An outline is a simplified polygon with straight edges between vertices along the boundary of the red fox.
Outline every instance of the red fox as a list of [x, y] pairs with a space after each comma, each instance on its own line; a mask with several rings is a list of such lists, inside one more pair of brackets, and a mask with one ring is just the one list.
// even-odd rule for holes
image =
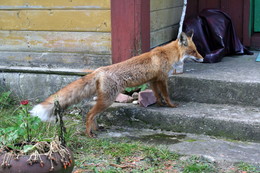
[[89, 137], [93, 137], [92, 130], [96, 130], [97, 126], [94, 122], [95, 116], [103, 111], [113, 103], [119, 93], [123, 91], [127, 87], [131, 87], [140, 85], [149, 82], [159, 105], [163, 105], [162, 98], [168, 107], [177, 107], [171, 101], [168, 94], [167, 81], [168, 75], [176, 62], [183, 62], [186, 58], [190, 58], [198, 62], [203, 62], [203, 57], [198, 53], [195, 45], [192, 40], [193, 32], [189, 34], [182, 33], [178, 39], [160, 47], [155, 48], [149, 52], [131, 58], [125, 61], [115, 64], [98, 68], [91, 73], [71, 83], [49, 97], [43, 102], [37, 105], [30, 111], [32, 116], [38, 116], [43, 120], [47, 120], [53, 115], [54, 101], [58, 100], [63, 109], [67, 108], [67, 107], [93, 95], [96, 94], [98, 98], [96, 103], [87, 114], [86, 127], [86, 133]]

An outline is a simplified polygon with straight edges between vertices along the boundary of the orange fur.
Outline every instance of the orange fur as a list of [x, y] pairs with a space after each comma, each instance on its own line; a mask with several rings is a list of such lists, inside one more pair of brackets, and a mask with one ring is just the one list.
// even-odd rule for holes
[[[191, 58], [202, 63], [203, 58], [197, 51], [195, 46], [192, 40], [192, 36], [188, 36], [184, 33], [182, 33], [180, 38], [164, 46], [158, 47], [148, 52], [119, 63], [108, 66], [98, 68], [91, 73], [73, 82], [48, 98], [43, 102], [39, 104], [44, 107], [44, 111], [53, 109], [53, 104], [55, 99], [59, 101], [61, 106], [64, 108], [96, 93], [99, 98], [93, 108], [87, 113], [86, 128], [86, 132], [89, 137], [93, 137], [92, 130], [98, 128], [94, 123], [95, 116], [103, 111], [113, 103], [119, 93], [124, 90], [125, 87], [131, 87], [140, 85], [149, 81], [159, 104], [162, 105], [162, 100], [164, 100], [168, 106], [173, 107], [177, 106], [171, 102], [168, 93], [167, 82], [168, 74], [171, 70], [176, 62], [182, 61], [186, 58]], [[35, 108], [31, 111], [34, 116], [40, 111]], [[51, 116], [50, 112], [47, 116]]]

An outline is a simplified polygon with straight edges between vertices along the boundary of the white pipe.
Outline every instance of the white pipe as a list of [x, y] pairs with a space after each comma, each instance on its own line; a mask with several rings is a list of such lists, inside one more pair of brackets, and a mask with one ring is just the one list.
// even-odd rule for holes
[[185, 17], [187, 5], [187, 0], [184, 0], [183, 8], [181, 17], [179, 25], [179, 29], [177, 38], [179, 38], [181, 33], [182, 33], [183, 25]]

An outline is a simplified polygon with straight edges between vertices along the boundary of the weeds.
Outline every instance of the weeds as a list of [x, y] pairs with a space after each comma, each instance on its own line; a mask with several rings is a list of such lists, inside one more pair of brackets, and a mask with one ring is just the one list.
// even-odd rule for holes
[[41, 120], [37, 117], [31, 117], [28, 111], [29, 107], [29, 101], [25, 101], [21, 102], [21, 105], [16, 109], [15, 110], [11, 116], [9, 114], [8, 118], [5, 118], [5, 122], [2, 129], [1, 127], [0, 130], [0, 141], [1, 141], [0, 145], [7, 146], [12, 147], [10, 148], [15, 148], [14, 145], [21, 142], [32, 142], [34, 137], [38, 139], [38, 130], [40, 126], [41, 122]]
[[7, 92], [1, 92], [0, 95], [0, 111], [3, 111], [1, 110], [6, 109], [14, 106], [16, 102], [15, 101], [11, 96], [11, 92], [9, 91], [5, 91]]
[[129, 87], [125, 88], [125, 92], [129, 94], [130, 95], [132, 95], [133, 92], [136, 92], [143, 91], [148, 88], [148, 86], [145, 82], [145, 84], [143, 84], [139, 86], [133, 87]]
[[202, 157], [198, 157], [194, 156], [190, 158], [189, 158], [185, 164], [184, 162], [184, 168], [183, 172], [186, 173], [204, 173], [208, 172], [210, 173], [217, 172], [214, 164], [210, 162], [206, 159]]
[[[66, 131], [65, 138], [68, 147], [72, 149], [75, 159], [76, 170], [82, 169], [82, 172], [109, 173], [121, 173], [128, 172], [137, 173], [141, 172], [146, 173], [176, 172], [193, 173], [211, 173], [218, 172], [217, 165], [202, 157], [189, 157], [185, 160], [181, 159], [184, 156], [168, 151], [167, 149], [143, 144], [144, 143], [130, 141], [129, 139], [117, 139], [115, 142], [115, 138], [101, 139], [90, 139], [85, 136], [82, 127], [82, 122], [77, 117], [73, 116], [66, 120], [65, 123]], [[6, 143], [10, 143], [10, 141], [20, 137], [27, 139], [24, 135], [25, 132], [17, 132], [22, 129], [26, 131], [26, 123], [22, 127], [18, 125], [21, 118], [21, 106], [18, 109], [14, 106], [10, 106], [6, 103], [13, 103], [9, 93], [0, 96], [2, 100], [6, 100], [5, 105], [9, 106], [3, 107], [1, 103], [0, 122], [0, 141]], [[54, 123], [38, 122], [38, 119], [37, 122], [33, 122], [34, 129], [31, 133], [31, 140], [38, 139], [49, 141], [56, 135], [58, 127]], [[259, 168], [245, 163], [240, 163], [236, 165], [237, 171], [253, 172], [251, 173], [259, 172]], [[10, 127], [15, 127], [14, 129], [10, 129]], [[3, 135], [4, 133], [10, 135]]]
[[236, 165], [237, 166], [239, 170], [244, 171], [250, 173], [259, 173], [260, 171], [260, 166], [255, 166], [247, 163], [241, 162]]

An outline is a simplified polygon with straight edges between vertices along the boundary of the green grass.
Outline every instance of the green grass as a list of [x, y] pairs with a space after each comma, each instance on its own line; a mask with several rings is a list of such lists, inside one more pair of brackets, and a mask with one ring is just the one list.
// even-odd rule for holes
[[[211, 162], [204, 158], [200, 157], [188, 157], [188, 159], [183, 160], [181, 155], [171, 152], [165, 148], [158, 147], [144, 144], [140, 142], [132, 141], [130, 139], [118, 138], [97, 138], [91, 139], [86, 137], [84, 133], [83, 124], [76, 115], [70, 115], [69, 119], [65, 121], [66, 130], [67, 130], [66, 138], [67, 144], [73, 151], [75, 159], [75, 165], [77, 170], [82, 170], [86, 172], [109, 173], [125, 173], [129, 172], [138, 173], [142, 172], [147, 173], [175, 172], [192, 173], [211, 173], [218, 172], [218, 168], [216, 164]], [[51, 123], [41, 122], [40, 127], [37, 132], [40, 139], [51, 139], [56, 135], [57, 127], [56, 123]], [[14, 122], [12, 117], [16, 116], [16, 106], [11, 107], [13, 108], [3, 109], [0, 113], [0, 128], [6, 128], [12, 126]], [[240, 163], [236, 165], [236, 170], [256, 173], [259, 169], [251, 165], [244, 163]]]
[[[89, 139], [82, 136], [80, 138], [80, 143], [84, 143], [81, 148], [77, 150], [77, 154], [75, 156], [77, 159], [76, 165], [83, 169], [88, 169], [97, 170], [103, 172], [123, 172], [127, 170], [131, 169], [131, 171], [148, 171], [152, 169], [158, 170], [163, 168], [165, 162], [170, 160], [174, 161], [179, 159], [180, 155], [169, 152], [168, 150], [145, 145], [137, 142], [130, 142], [126, 140], [116, 141], [116, 142], [111, 139]], [[124, 169], [110, 166], [114, 164], [119, 165], [126, 165]]]
[[247, 163], [241, 162], [235, 165], [238, 167], [238, 170], [244, 171], [248, 173], [259, 173], [260, 171], [260, 166], [255, 166]]
[[12, 95], [11, 97], [12, 93], [9, 91], [2, 91], [4, 92], [0, 92], [0, 111], [3, 109], [10, 108], [14, 106], [16, 102], [15, 99], [13, 99]]
[[210, 172], [214, 173], [212, 172], [217, 172], [217, 171], [214, 164], [213, 164], [204, 158], [200, 157], [194, 157], [196, 156], [189, 158], [184, 164], [185, 166], [183, 172], [186, 173], [199, 173]]
[[[74, 115], [66, 115], [66, 117], [70, 117], [65, 121], [66, 130], [67, 132], [65, 138], [68, 146], [73, 151], [75, 159], [75, 165], [77, 170], [82, 170], [82, 172], [109, 173], [125, 173], [129, 172], [136, 173], [159, 173], [163, 172], [204, 173], [211, 173], [218, 172], [218, 168], [216, 164], [211, 162], [204, 158], [192, 156], [193, 157], [182, 156], [178, 154], [171, 152], [165, 148], [144, 144], [140, 142], [132, 141], [130, 139], [116, 138], [110, 138], [104, 139], [100, 138], [94, 139], [87, 138], [84, 133], [83, 124], [80, 119], [81, 117]], [[17, 115], [17, 109], [18, 105], [13, 104], [14, 102], [9, 98], [5, 98], [6, 100], [5, 107], [1, 107], [0, 116], [0, 129], [4, 129], [12, 126], [16, 123], [15, 118]], [[37, 139], [53, 139], [57, 132], [58, 126], [54, 123], [41, 122], [37, 131]], [[236, 165], [236, 170], [250, 172], [254, 173], [259, 172], [259, 168], [245, 163], [240, 163]], [[195, 142], [191, 138], [189, 142]], [[186, 157], [189, 159], [181, 159]]]

